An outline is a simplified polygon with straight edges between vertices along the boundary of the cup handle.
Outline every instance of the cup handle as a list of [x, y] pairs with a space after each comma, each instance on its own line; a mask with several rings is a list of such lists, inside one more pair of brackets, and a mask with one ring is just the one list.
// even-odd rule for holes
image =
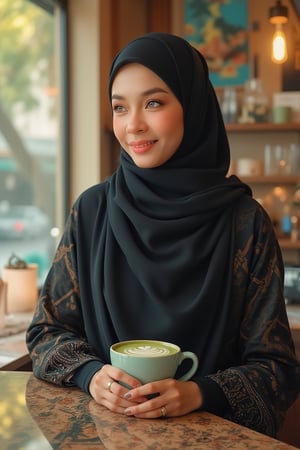
[[181, 357], [180, 364], [186, 359], [191, 359], [193, 362], [192, 366], [187, 373], [180, 377], [179, 380], [180, 381], [186, 381], [190, 379], [195, 373], [198, 367], [199, 361], [197, 356], [195, 353], [187, 351], [185, 351], [181, 353]]

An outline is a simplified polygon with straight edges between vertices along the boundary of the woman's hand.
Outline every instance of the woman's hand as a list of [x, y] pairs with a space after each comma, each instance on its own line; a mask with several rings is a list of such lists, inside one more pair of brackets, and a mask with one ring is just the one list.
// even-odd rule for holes
[[[89, 387], [90, 393], [96, 402], [106, 407], [111, 411], [141, 418], [153, 418], [181, 416], [200, 408], [203, 401], [201, 392], [197, 384], [191, 381], [180, 381], [173, 379], [167, 379], [150, 383], [143, 385], [138, 380], [119, 369], [110, 365], [106, 365], [92, 377]], [[127, 388], [120, 384], [120, 382], [132, 388]]]
[[[141, 418], [150, 418], [169, 417], [182, 416], [202, 407], [203, 400], [201, 392], [197, 384], [191, 381], [180, 381], [173, 379], [166, 379], [160, 381], [149, 383], [131, 390], [125, 394], [125, 398], [136, 403], [125, 409], [125, 414]], [[139, 399], [152, 395], [152, 398], [140, 403]]]
[[135, 395], [135, 400], [126, 399], [126, 394], [131, 390], [118, 383], [123, 383], [128, 386], [135, 388], [142, 384], [135, 378], [117, 368], [107, 364], [102, 367], [102, 369], [95, 373], [90, 382], [89, 387], [90, 394], [96, 402], [106, 407], [113, 412], [124, 414], [125, 410], [142, 402], [148, 401], [146, 397]]

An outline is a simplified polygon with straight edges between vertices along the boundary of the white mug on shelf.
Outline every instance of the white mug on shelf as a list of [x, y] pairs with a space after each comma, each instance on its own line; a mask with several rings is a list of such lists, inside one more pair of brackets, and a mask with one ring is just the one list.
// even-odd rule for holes
[[253, 158], [241, 158], [237, 160], [236, 165], [236, 170], [238, 175], [241, 176], [261, 176], [263, 172], [263, 163], [261, 160]]

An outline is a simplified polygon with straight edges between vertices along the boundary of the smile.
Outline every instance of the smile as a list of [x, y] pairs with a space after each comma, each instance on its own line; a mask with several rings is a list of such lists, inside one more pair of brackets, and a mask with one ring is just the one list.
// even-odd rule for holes
[[152, 141], [134, 142], [130, 142], [129, 145], [133, 152], [134, 151], [136, 153], [143, 153], [150, 150], [157, 141], [158, 140], [150, 140]]

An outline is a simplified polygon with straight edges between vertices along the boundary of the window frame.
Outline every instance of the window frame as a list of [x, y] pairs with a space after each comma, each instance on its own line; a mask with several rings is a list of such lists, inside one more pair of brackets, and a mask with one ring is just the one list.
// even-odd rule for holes
[[68, 32], [67, 9], [67, 0], [28, 0], [40, 7], [52, 15], [56, 14], [58, 19], [59, 39], [58, 38], [59, 56], [59, 68], [60, 90], [60, 108], [61, 112], [60, 125], [60, 132], [61, 148], [62, 154], [60, 159], [61, 161], [61, 189], [63, 191], [58, 193], [62, 207], [61, 213], [62, 217], [60, 221], [65, 222], [69, 213], [70, 183], [70, 178], [69, 163], [70, 159], [69, 148], [69, 103], [68, 74]]

